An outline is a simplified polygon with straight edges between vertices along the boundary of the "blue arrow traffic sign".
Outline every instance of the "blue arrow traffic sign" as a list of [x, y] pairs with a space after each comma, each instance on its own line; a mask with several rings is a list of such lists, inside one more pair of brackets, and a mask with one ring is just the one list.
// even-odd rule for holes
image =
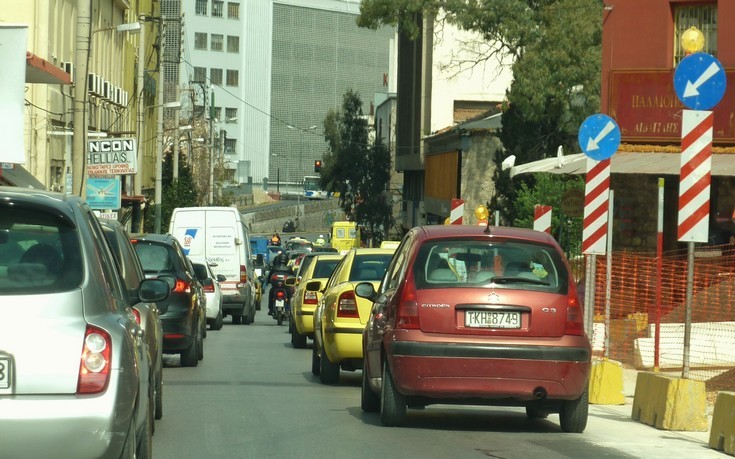
[[579, 144], [585, 155], [595, 160], [601, 161], [610, 158], [618, 149], [621, 139], [620, 129], [615, 121], [607, 115], [599, 114], [588, 116], [579, 128], [578, 138]]
[[726, 77], [725, 70], [717, 59], [709, 54], [700, 52], [692, 54], [682, 59], [678, 65], [674, 74], [674, 88], [679, 99], [687, 107], [694, 110], [709, 110], [721, 101], [726, 89]]

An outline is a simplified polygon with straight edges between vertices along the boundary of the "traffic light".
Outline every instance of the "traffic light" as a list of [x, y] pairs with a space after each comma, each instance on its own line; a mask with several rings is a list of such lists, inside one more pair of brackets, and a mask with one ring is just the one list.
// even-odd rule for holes
[[320, 160], [315, 160], [314, 163], [314, 172], [317, 173], [321, 171], [322, 163], [322, 161]]

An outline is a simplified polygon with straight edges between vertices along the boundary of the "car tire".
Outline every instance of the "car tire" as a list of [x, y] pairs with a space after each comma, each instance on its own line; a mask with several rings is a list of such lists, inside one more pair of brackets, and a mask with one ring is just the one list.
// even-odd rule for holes
[[367, 368], [367, 364], [364, 359], [362, 372], [361, 399], [361, 407], [364, 412], [369, 412], [371, 413], [380, 411], [380, 397], [370, 388]]
[[340, 370], [340, 363], [332, 363], [326, 355], [322, 355], [320, 359], [320, 381], [322, 384], [326, 384], [330, 385], [337, 384], [339, 380]]
[[312, 354], [312, 370], [311, 370], [313, 375], [318, 376], [320, 375], [320, 357], [318, 354], [316, 342], [313, 343]]
[[253, 307], [251, 310], [249, 317], [248, 324], [253, 324], [255, 320], [256, 310], [256, 309], [253, 305]]
[[211, 322], [210, 329], [213, 330], [221, 330], [223, 326], [223, 314], [221, 310], [221, 308], [218, 314], [218, 315], [212, 323]]
[[384, 426], [395, 427], [403, 425], [406, 415], [407, 404], [406, 397], [398, 392], [394, 384], [391, 371], [387, 361], [383, 364], [382, 387], [380, 401], [381, 422]]
[[155, 408], [154, 419], [158, 420], [162, 419], [163, 415], [163, 379], [162, 375], [158, 378], [157, 378], [155, 394]]
[[581, 433], [585, 430], [587, 422], [589, 405], [588, 396], [588, 389], [586, 388], [579, 398], [572, 400], [563, 400], [559, 413], [560, 423], [562, 431], [568, 433]]
[[242, 316], [232, 314], [232, 323], [233, 325], [237, 325], [241, 324], [242, 318]]
[[300, 335], [297, 330], [292, 321], [289, 321], [289, 326], [291, 330], [291, 343], [293, 347], [298, 349], [302, 349], [306, 347], [307, 339], [306, 335]]
[[203, 333], [200, 331], [198, 342], [197, 355], [198, 360], [203, 360], [204, 356], [204, 346]]
[[181, 367], [197, 367], [199, 359], [198, 358], [198, 340], [195, 338], [188, 349], [180, 353]]

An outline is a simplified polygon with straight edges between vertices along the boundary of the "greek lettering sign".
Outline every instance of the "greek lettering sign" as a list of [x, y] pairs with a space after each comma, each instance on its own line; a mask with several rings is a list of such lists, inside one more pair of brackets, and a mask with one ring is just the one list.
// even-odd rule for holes
[[88, 141], [87, 162], [87, 172], [89, 176], [129, 175], [137, 173], [137, 148], [135, 139], [129, 138], [119, 138], [117, 139], [97, 139]]

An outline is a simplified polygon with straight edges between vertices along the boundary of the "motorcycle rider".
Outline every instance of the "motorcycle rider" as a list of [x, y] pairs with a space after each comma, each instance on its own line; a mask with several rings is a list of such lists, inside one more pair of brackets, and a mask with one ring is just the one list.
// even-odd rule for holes
[[326, 242], [323, 235], [320, 234], [318, 238], [315, 240], [314, 245], [322, 247], [326, 244]]
[[[288, 264], [289, 258], [284, 252], [280, 252], [274, 259], [270, 270], [267, 275], [266, 280], [268, 282], [270, 282], [271, 276], [276, 273], [281, 273], [292, 274], [293, 272], [292, 268]], [[268, 315], [273, 315], [274, 309], [274, 290], [272, 287], [269, 291], [268, 311]]]
[[281, 244], [281, 240], [280, 236], [276, 231], [271, 238], [270, 243], [270, 244], [274, 246], [280, 246]]

